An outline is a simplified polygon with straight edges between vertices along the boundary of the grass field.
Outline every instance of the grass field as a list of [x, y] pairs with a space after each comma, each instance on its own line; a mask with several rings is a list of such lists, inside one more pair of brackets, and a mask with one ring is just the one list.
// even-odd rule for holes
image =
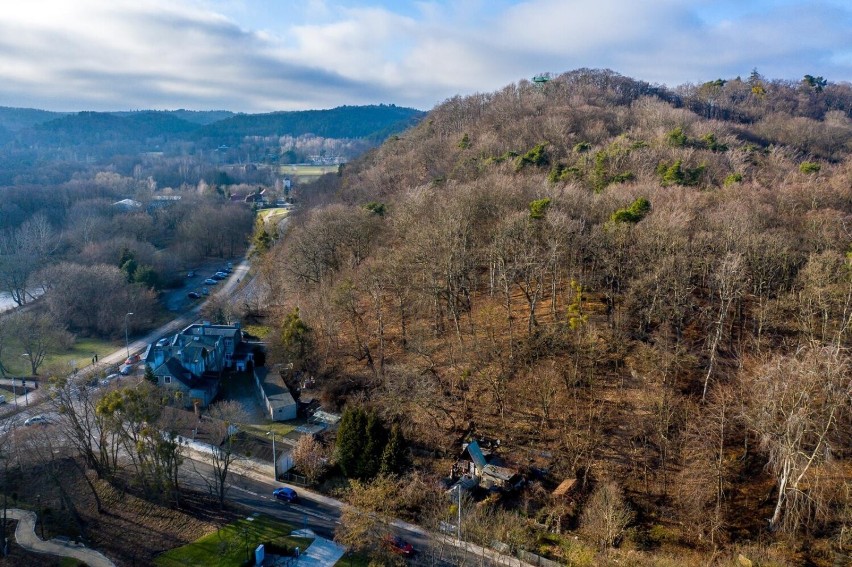
[[[45, 360], [39, 368], [39, 375], [44, 375], [52, 373], [71, 373], [75, 367], [81, 369], [91, 364], [92, 358], [96, 353], [101, 357], [110, 354], [123, 347], [123, 342], [117, 343], [104, 340], [88, 338], [78, 338], [70, 349], [54, 353], [49, 353]], [[31, 372], [28, 360], [22, 356], [19, 360], [10, 356], [6, 366], [10, 375], [28, 376]], [[9, 349], [11, 353], [21, 349], [13, 344]]]
[[299, 181], [311, 181], [322, 175], [329, 173], [337, 173], [339, 169], [338, 165], [284, 165], [280, 167], [280, 174], [289, 176]]
[[273, 431], [279, 437], [286, 435], [295, 429], [296, 425], [278, 422], [273, 422], [273, 423], [261, 425], [249, 424], [244, 424], [241, 428], [247, 433], [260, 438], [266, 438], [266, 432]]
[[266, 226], [276, 226], [285, 217], [289, 214], [289, 210], [282, 208], [272, 208], [268, 209], [259, 210], [258, 214]]
[[311, 539], [287, 536], [294, 528], [288, 524], [263, 515], [257, 515], [249, 518], [241, 519], [215, 532], [201, 538], [190, 544], [166, 552], [155, 559], [155, 565], [162, 567], [207, 566], [229, 567], [241, 565], [260, 543], [274, 543], [278, 545], [292, 547], [298, 546], [303, 550], [311, 543]]

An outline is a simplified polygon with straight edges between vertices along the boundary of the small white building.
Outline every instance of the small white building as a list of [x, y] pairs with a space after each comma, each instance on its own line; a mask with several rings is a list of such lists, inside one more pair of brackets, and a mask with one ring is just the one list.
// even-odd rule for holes
[[266, 407], [268, 413], [271, 420], [276, 421], [284, 421], [296, 419], [297, 415], [298, 405], [281, 377], [275, 373], [271, 373], [265, 368], [255, 368], [254, 374], [257, 387]]

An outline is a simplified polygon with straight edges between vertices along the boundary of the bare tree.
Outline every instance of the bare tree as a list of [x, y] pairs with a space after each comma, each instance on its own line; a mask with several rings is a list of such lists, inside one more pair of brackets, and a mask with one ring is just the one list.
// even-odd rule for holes
[[296, 468], [305, 475], [310, 484], [315, 483], [325, 470], [326, 466], [327, 460], [323, 446], [313, 435], [303, 435], [298, 440], [292, 452], [293, 461]]
[[742, 296], [745, 276], [742, 255], [729, 253], [719, 264], [713, 278], [713, 291], [717, 301], [715, 308], [715, 315], [708, 340], [709, 359], [704, 379], [702, 393], [702, 402], [707, 398], [708, 386], [715, 369], [720, 346], [726, 334], [733, 304]]
[[220, 508], [223, 508], [228, 485], [228, 479], [233, 463], [241, 457], [236, 451], [235, 438], [237, 431], [237, 425], [246, 421], [247, 416], [242, 404], [236, 401], [222, 401], [214, 404], [209, 408], [210, 428], [211, 436], [219, 444], [212, 446], [211, 461], [213, 472], [211, 477], [205, 477], [206, 482], [218, 499]]
[[848, 415], [852, 401], [852, 379], [848, 354], [836, 347], [809, 347], [793, 356], [777, 356], [745, 378], [746, 395], [745, 418], [758, 437], [762, 448], [768, 455], [767, 469], [775, 476], [778, 491], [774, 512], [768, 523], [771, 529], [795, 530], [807, 521], [809, 515], [822, 504], [816, 496], [815, 481], [814, 469], [829, 457], [833, 447], [838, 441], [835, 437], [838, 422]]
[[598, 486], [592, 494], [583, 511], [581, 522], [581, 530], [604, 550], [617, 544], [633, 518], [633, 514], [624, 500], [621, 489], [614, 482], [607, 482]]
[[65, 330], [63, 326], [48, 314], [30, 310], [18, 312], [10, 315], [4, 324], [9, 326], [9, 332], [14, 333], [23, 355], [27, 357], [31, 368], [32, 375], [37, 375], [38, 371], [48, 354], [68, 347], [73, 341], [73, 337]]

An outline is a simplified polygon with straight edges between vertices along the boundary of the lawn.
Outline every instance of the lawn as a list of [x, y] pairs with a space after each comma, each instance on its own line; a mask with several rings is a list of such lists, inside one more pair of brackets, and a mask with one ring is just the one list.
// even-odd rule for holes
[[[46, 375], [52, 373], [71, 373], [75, 367], [81, 369], [90, 365], [95, 352], [100, 358], [112, 353], [124, 346], [123, 342], [117, 343], [99, 339], [87, 338], [78, 338], [70, 349], [54, 353], [49, 353], [39, 368], [39, 375]], [[10, 375], [29, 376], [31, 372], [27, 358], [21, 357], [19, 361], [11, 357], [7, 366]], [[14, 352], [14, 347], [10, 347], [10, 352]]]
[[324, 174], [329, 173], [336, 173], [340, 170], [338, 165], [329, 165], [325, 166], [319, 165], [284, 165], [279, 168], [282, 175], [288, 175], [302, 181], [311, 181]]
[[260, 543], [274, 543], [278, 545], [292, 547], [298, 546], [303, 550], [311, 543], [311, 539], [287, 536], [294, 529], [291, 525], [266, 516], [256, 514], [250, 517], [241, 519], [199, 539], [192, 543], [166, 552], [156, 558], [155, 564], [161, 567], [210, 566], [228, 567], [241, 565]]
[[289, 423], [275, 422], [261, 425], [251, 424], [245, 424], [240, 428], [247, 433], [259, 437], [266, 437], [266, 433], [269, 431], [274, 431], [276, 437], [282, 437], [295, 429], [297, 425]]
[[258, 212], [258, 214], [265, 224], [267, 226], [276, 226], [282, 219], [288, 215], [290, 211], [284, 208], [272, 208], [270, 209], [264, 209]]

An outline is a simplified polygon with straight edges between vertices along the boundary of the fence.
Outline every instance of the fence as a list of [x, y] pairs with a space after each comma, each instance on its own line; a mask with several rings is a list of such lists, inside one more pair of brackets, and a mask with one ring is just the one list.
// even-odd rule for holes
[[302, 486], [307, 486], [308, 484], [306, 477], [302, 475], [299, 475], [288, 472], [279, 475], [283, 480], [292, 484], [296, 484]]

